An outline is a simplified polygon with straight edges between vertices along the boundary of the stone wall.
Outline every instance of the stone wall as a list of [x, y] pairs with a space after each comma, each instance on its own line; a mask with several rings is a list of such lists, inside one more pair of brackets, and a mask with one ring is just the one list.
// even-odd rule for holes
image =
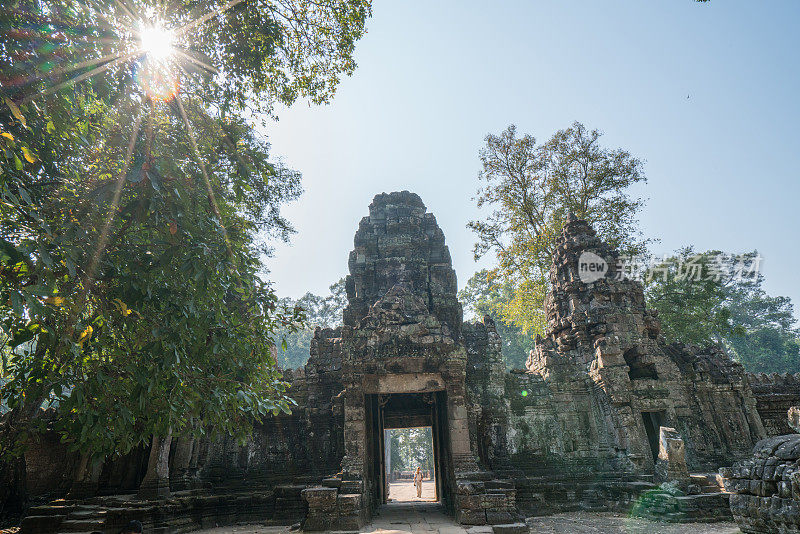
[[762, 373], [756, 374], [748, 373], [748, 380], [756, 400], [756, 405], [764, 426], [767, 435], [774, 436], [789, 434], [791, 430], [787, 422], [786, 414], [790, 407], [800, 404], [800, 374], [766, 374]]
[[61, 443], [60, 435], [49, 429], [44, 433], [36, 435], [28, 444], [28, 448], [25, 452], [26, 476], [26, 483], [29, 496], [36, 500], [48, 498], [57, 498], [66, 494], [72, 483], [72, 475], [79, 459], [77, 454], [69, 452], [66, 444]]
[[467, 367], [465, 377], [469, 410], [470, 444], [482, 466], [489, 470], [501, 467], [507, 463], [508, 451], [508, 414], [505, 401], [506, 392], [505, 381], [506, 370], [501, 351], [502, 343], [491, 317], [485, 316], [483, 322], [467, 323], [463, 325], [464, 340], [467, 351]]
[[798, 472], [798, 460], [800, 460], [800, 434], [789, 434], [764, 439], [755, 446], [752, 457], [735, 465], [731, 468], [722, 470], [726, 480], [726, 488], [733, 493], [730, 498], [730, 506], [734, 517], [741, 530], [746, 533], [761, 533], [770, 532], [779, 533], [800, 532], [800, 472]]

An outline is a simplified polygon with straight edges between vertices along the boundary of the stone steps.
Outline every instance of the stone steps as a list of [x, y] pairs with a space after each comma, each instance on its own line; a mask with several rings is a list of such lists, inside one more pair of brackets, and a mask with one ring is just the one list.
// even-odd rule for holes
[[83, 509], [79, 509], [70, 513], [68, 517], [70, 519], [78, 520], [82, 520], [98, 518], [103, 518], [107, 514], [107, 510]]
[[[59, 501], [55, 504], [31, 508], [32, 515], [23, 518], [20, 534], [42, 534], [65, 533], [74, 534], [99, 531], [108, 532], [117, 532], [133, 518], [142, 521], [146, 532], [154, 534], [166, 534], [187, 532], [216, 525], [227, 525], [237, 523], [264, 522], [285, 525], [296, 523], [305, 512], [301, 510], [300, 517], [285, 521], [273, 519], [274, 497], [272, 492], [248, 492], [214, 495], [182, 495], [167, 501], [139, 501], [121, 496], [104, 497], [91, 504], [64, 503]], [[296, 493], [296, 488], [284, 488], [284, 492], [288, 514], [297, 513], [297, 500], [289, 497]]]
[[28, 511], [28, 515], [35, 516], [63, 515], [66, 516], [76, 508], [74, 506], [56, 505], [42, 505], [40, 506], [31, 507]]
[[724, 481], [720, 475], [716, 473], [711, 473], [707, 474], [690, 474], [691, 483], [700, 487], [702, 493], [707, 494], [725, 492], [723, 483]]
[[496, 525], [492, 525], [493, 534], [526, 534], [530, 532], [530, 528], [526, 523], [522, 522], [505, 524]]

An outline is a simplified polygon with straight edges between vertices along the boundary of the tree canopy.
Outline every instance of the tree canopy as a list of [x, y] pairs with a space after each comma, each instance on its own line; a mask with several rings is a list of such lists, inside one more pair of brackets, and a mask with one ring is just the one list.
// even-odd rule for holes
[[[270, 160], [267, 143], [251, 124], [256, 113], [271, 113], [275, 103], [290, 104], [299, 98], [325, 103], [333, 94], [341, 75], [354, 71], [353, 51], [370, 13], [369, 1], [250, 1], [162, 4], [102, 1], [87, 5], [59, 0], [15, 0], [2, 11], [4, 31], [0, 33], [0, 201], [0, 319], [4, 336], [2, 401], [8, 408], [0, 427], [0, 502], [5, 501], [8, 477], [5, 460], [22, 452], [44, 402], [60, 409], [59, 430], [72, 447], [94, 455], [124, 452], [156, 434], [211, 432], [245, 436], [252, 422], [293, 405], [275, 362], [276, 331], [300, 328], [302, 310], [282, 307], [263, 275], [260, 255], [269, 251], [268, 239], [286, 239], [293, 230], [279, 208], [301, 194], [300, 174]], [[159, 51], [146, 41], [149, 35], [163, 41]]]
[[786, 297], [772, 297], [763, 290], [762, 285], [764, 278], [759, 269], [760, 257], [756, 251], [737, 255], [725, 254], [719, 251], [696, 252], [690, 246], [656, 263], [644, 279], [648, 305], [657, 310], [667, 340], [702, 345], [719, 343], [750, 372], [800, 372], [800, 337], [791, 300]]
[[432, 434], [431, 427], [412, 427], [414, 428], [394, 429], [388, 430], [389, 435], [390, 463], [392, 471], [414, 470], [420, 466], [424, 472], [433, 473], [434, 468]]
[[505, 318], [502, 311], [508, 307], [513, 295], [513, 289], [509, 281], [503, 281], [492, 275], [489, 270], [484, 269], [475, 273], [468, 281], [465, 287], [459, 292], [458, 297], [469, 317], [480, 320], [487, 315], [495, 321], [495, 325], [502, 342], [502, 355], [507, 367], [514, 369], [520, 369], [524, 368], [530, 351], [533, 347], [533, 337], [529, 336], [517, 325]]
[[287, 297], [280, 299], [280, 304], [286, 308], [296, 308], [301, 310], [306, 320], [305, 326], [297, 329], [289, 328], [284, 328], [278, 331], [278, 338], [281, 342], [278, 360], [279, 365], [285, 368], [290, 369], [302, 367], [308, 360], [310, 353], [310, 345], [316, 328], [335, 328], [342, 324], [342, 313], [347, 303], [344, 277], [329, 287], [330, 293], [324, 297], [308, 292], [296, 301]]
[[531, 135], [518, 136], [513, 124], [499, 135], [488, 135], [480, 152], [481, 167], [477, 206], [493, 210], [485, 218], [469, 223], [479, 239], [475, 247], [476, 259], [488, 253], [496, 254], [497, 267], [477, 272], [458, 295], [468, 314], [492, 316], [503, 341], [503, 355], [508, 366], [523, 366], [535, 335], [544, 332], [544, 297], [549, 288], [547, 276], [555, 242], [570, 211], [589, 222], [604, 240], [622, 252], [622, 257], [641, 262], [646, 272], [642, 272], [648, 306], [658, 310], [666, 340], [702, 345], [720, 343], [751, 372], [800, 372], [800, 339], [790, 298], [771, 296], [762, 289], [763, 275], [757, 270], [759, 257], [756, 252], [734, 255], [713, 251], [698, 253], [689, 247], [653, 263], [647, 271], [649, 240], [643, 238], [636, 219], [644, 201], [631, 195], [631, 187], [646, 182], [641, 161], [622, 149], [607, 149], [600, 144], [600, 133], [576, 123], [539, 145]]
[[500, 311], [505, 320], [516, 324], [531, 335], [543, 332], [543, 301], [547, 288], [547, 274], [555, 242], [570, 212], [590, 222], [604, 240], [628, 252], [641, 252], [646, 248], [638, 230], [636, 217], [643, 204], [643, 200], [630, 196], [629, 187], [646, 181], [640, 160], [624, 150], [604, 148], [600, 143], [601, 133], [576, 122], [568, 128], [557, 132], [545, 143], [539, 144], [533, 136], [525, 134], [518, 138], [516, 127], [511, 125], [499, 135], [489, 134], [480, 152], [481, 170], [478, 177], [482, 185], [476, 198], [478, 207], [492, 209], [488, 215], [469, 224], [479, 239], [474, 249], [476, 260], [489, 252], [495, 253], [498, 264], [492, 274], [510, 286], [511, 297]]

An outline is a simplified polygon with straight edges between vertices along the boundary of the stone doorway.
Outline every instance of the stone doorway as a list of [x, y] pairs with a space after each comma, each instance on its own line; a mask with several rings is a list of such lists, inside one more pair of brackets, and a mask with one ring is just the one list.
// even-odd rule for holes
[[663, 412], [643, 412], [641, 413], [645, 429], [654, 462], [657, 460], [659, 452], [659, 441], [660, 427], [663, 426], [667, 415]]
[[[452, 475], [448, 476], [451, 456], [447, 423], [447, 404], [445, 390], [421, 393], [399, 393], [366, 395], [370, 423], [369, 427], [374, 431], [368, 433], [367, 465], [371, 467], [368, 472], [372, 480], [369, 485], [375, 488], [378, 505], [389, 503], [390, 499], [408, 501], [402, 495], [398, 498], [393, 492], [392, 484], [391, 447], [389, 440], [393, 430], [418, 428], [429, 431], [432, 454], [429, 477], [422, 485], [429, 502], [439, 501], [443, 503], [453, 502], [450, 498], [451, 493], [448, 481], [452, 479]], [[397, 490], [409, 489], [396, 486]]]

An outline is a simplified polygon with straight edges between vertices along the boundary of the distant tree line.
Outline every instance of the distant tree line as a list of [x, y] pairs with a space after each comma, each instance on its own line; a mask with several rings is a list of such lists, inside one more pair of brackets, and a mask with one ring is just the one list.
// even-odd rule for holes
[[412, 471], [419, 467], [425, 472], [432, 473], [434, 465], [431, 427], [416, 427], [404, 429], [389, 429], [390, 466], [391, 472], [404, 471]]
[[297, 307], [303, 310], [306, 320], [305, 327], [299, 329], [291, 327], [279, 329], [275, 337], [281, 341], [279, 350], [278, 365], [285, 369], [292, 369], [304, 366], [309, 357], [310, 343], [316, 328], [334, 328], [342, 324], [342, 313], [347, 303], [345, 288], [345, 279], [343, 278], [329, 287], [330, 293], [324, 297], [308, 292], [300, 298], [296, 300], [286, 297], [279, 300], [279, 304], [286, 309], [291, 309]]

